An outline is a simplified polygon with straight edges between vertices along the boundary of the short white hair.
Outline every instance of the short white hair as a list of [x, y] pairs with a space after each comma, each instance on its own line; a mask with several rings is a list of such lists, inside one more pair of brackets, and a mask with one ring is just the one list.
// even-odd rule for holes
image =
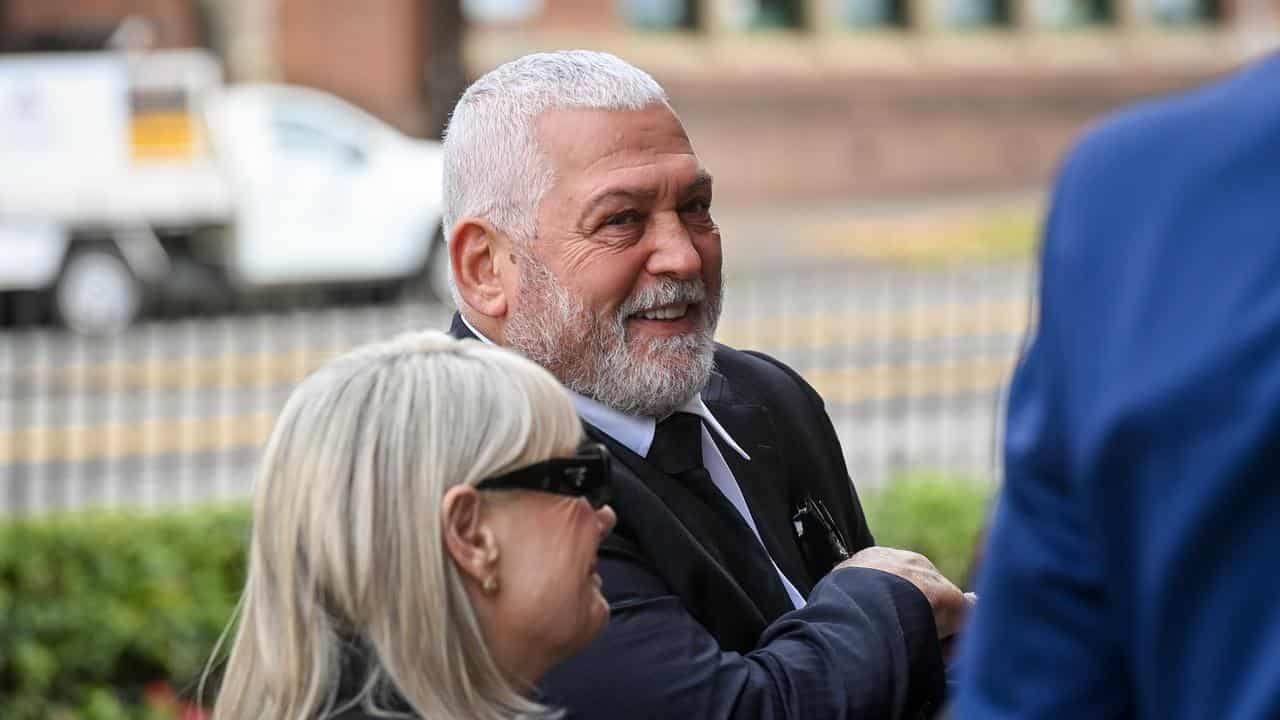
[[444, 138], [444, 234], [447, 240], [459, 218], [474, 216], [488, 221], [520, 242], [530, 242], [536, 234], [535, 210], [555, 179], [537, 142], [535, 131], [538, 118], [547, 111], [566, 109], [642, 110], [655, 104], [670, 107], [665, 91], [649, 74], [608, 53], [583, 50], [568, 50], [527, 55], [499, 66], [474, 82], [458, 100]]

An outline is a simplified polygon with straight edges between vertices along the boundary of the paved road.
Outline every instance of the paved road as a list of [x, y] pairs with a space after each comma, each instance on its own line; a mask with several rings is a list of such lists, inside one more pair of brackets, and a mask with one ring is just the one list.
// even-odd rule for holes
[[[438, 304], [370, 303], [251, 312], [212, 318], [151, 321], [112, 339], [84, 339], [48, 328], [0, 333], [0, 512], [34, 512], [93, 504], [151, 505], [244, 497], [250, 487], [257, 451], [292, 384], [326, 358], [349, 347], [408, 329], [447, 326], [449, 312]], [[768, 215], [744, 210], [726, 222], [726, 306], [718, 338], [731, 345], [763, 349], [796, 367], [824, 396], [858, 485], [876, 486], [909, 469], [939, 470], [989, 481], [993, 476], [992, 442], [998, 399], [1025, 329], [1030, 276], [1026, 262], [906, 267], [806, 249], [783, 224], [771, 228]]]

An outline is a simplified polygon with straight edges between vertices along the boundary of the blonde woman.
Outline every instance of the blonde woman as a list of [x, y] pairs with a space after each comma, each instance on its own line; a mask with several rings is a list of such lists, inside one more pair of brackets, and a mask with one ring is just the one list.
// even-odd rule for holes
[[553, 715], [531, 699], [531, 690], [551, 667], [588, 643], [606, 623], [609, 612], [594, 571], [597, 545], [616, 520], [608, 504], [608, 457], [600, 446], [581, 446], [582, 427], [566, 394], [547, 371], [509, 351], [429, 331], [352, 351], [314, 372], [294, 391], [277, 421], [256, 481], [248, 578], [239, 609], [239, 626], [213, 713], [216, 720], [360, 718], [395, 712], [408, 717], [474, 719]]

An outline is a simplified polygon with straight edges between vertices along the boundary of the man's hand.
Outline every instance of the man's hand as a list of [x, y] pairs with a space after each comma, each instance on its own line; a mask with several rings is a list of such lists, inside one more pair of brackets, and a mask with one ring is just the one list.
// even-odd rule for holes
[[896, 575], [911, 582], [924, 594], [933, 610], [939, 639], [951, 637], [961, 629], [970, 603], [960, 589], [940, 573], [930, 560], [921, 554], [904, 550], [877, 546], [863, 549], [836, 566], [836, 570], [851, 567], [861, 567], [874, 569]]

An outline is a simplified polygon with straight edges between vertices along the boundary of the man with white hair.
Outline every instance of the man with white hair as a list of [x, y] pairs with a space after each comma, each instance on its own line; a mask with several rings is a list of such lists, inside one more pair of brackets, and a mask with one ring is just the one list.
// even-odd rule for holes
[[958, 629], [965, 602], [959, 590], [920, 555], [874, 546], [822, 400], [795, 372], [767, 356], [730, 349], [713, 342], [722, 296], [720, 235], [710, 213], [713, 185], [660, 86], [647, 74], [611, 55], [584, 50], [529, 55], [494, 69], [471, 86], [458, 102], [445, 139], [446, 228], [458, 308], [452, 332], [517, 349], [550, 370], [571, 390], [589, 435], [607, 445], [615, 457], [613, 479], [617, 529], [601, 546], [597, 566], [613, 618], [598, 642], [551, 674], [539, 693], [577, 718], [912, 718], [930, 715], [941, 703], [944, 674], [939, 641]]

